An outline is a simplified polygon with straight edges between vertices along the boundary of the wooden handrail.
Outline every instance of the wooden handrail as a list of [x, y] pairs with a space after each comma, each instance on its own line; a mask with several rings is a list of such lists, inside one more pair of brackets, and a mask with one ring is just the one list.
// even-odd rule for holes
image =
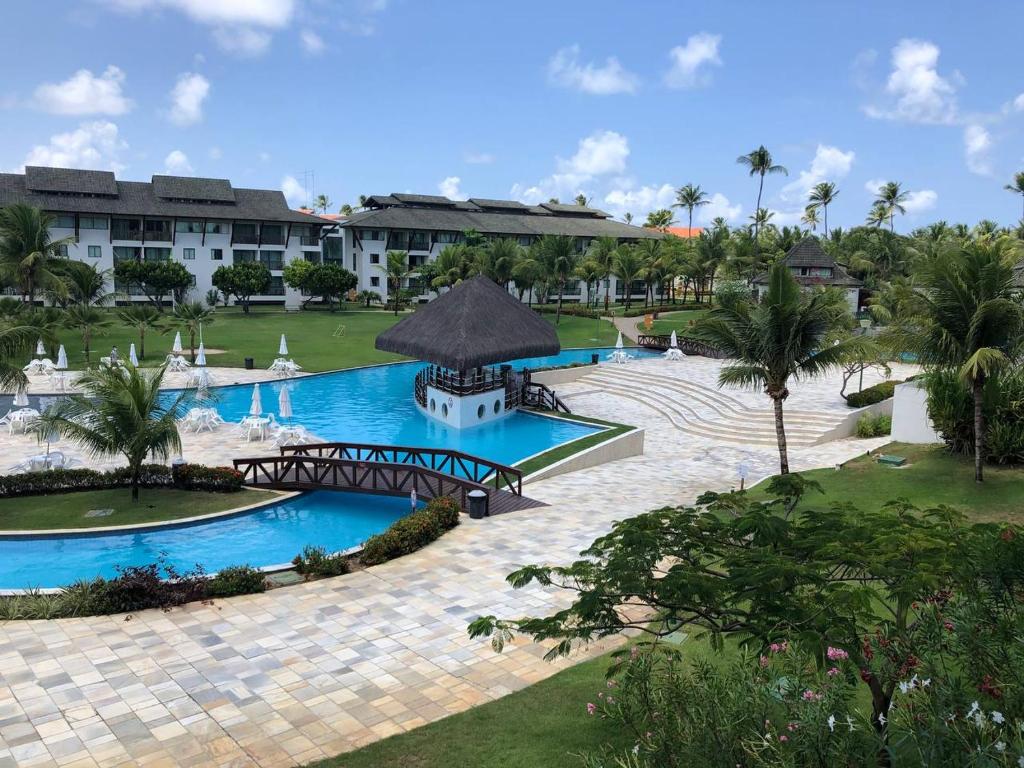
[[[724, 353], [708, 344], [699, 340], [686, 337], [677, 337], [677, 343], [680, 350], [685, 354], [702, 356], [717, 359], [725, 358]], [[637, 338], [637, 346], [664, 351], [670, 348], [671, 336], [663, 334], [639, 334]]]

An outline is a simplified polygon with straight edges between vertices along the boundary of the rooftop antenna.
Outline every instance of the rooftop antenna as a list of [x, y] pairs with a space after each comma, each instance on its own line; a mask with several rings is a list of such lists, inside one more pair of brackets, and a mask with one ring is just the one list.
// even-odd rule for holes
[[306, 200], [305, 207], [313, 210], [313, 195], [315, 187], [315, 171], [311, 170], [303, 170], [296, 175], [301, 175], [303, 187], [306, 194]]

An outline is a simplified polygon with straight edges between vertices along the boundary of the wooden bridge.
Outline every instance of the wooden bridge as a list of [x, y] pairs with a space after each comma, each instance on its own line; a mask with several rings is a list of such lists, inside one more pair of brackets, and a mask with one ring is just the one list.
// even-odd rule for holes
[[[684, 354], [720, 359], [726, 357], [721, 351], [703, 342], [695, 339], [677, 336], [677, 345]], [[637, 338], [637, 344], [645, 348], [665, 351], [670, 348], [671, 335], [655, 334], [639, 334]]]
[[409, 496], [414, 490], [420, 499], [448, 496], [456, 500], [464, 511], [468, 511], [469, 493], [477, 489], [487, 494], [489, 515], [543, 506], [543, 503], [522, 496], [522, 472], [514, 468], [453, 450], [356, 443], [321, 443], [281, 447], [281, 455], [235, 459], [234, 468], [243, 474], [243, 481], [252, 487], [291, 490], [344, 490], [400, 496]]

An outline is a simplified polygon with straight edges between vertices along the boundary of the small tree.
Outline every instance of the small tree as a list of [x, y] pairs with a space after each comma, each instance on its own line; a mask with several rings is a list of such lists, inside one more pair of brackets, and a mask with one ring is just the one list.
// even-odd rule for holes
[[271, 280], [270, 270], [263, 264], [258, 262], [241, 262], [236, 264], [217, 267], [212, 276], [212, 284], [226, 295], [235, 296], [237, 301], [242, 305], [244, 315], [249, 313], [250, 301], [253, 295], [265, 294], [269, 288]]
[[370, 290], [362, 290], [357, 296], [358, 300], [363, 303], [364, 307], [369, 308], [372, 302], [380, 302], [381, 298], [378, 292]]
[[581, 255], [576, 251], [576, 240], [572, 236], [564, 235], [545, 235], [540, 239], [538, 249], [541, 261], [545, 270], [545, 277], [558, 286], [558, 301], [556, 313], [556, 325], [560, 324], [560, 320], [565, 284], [574, 274]]
[[358, 280], [356, 275], [337, 264], [326, 263], [314, 265], [307, 278], [305, 288], [312, 296], [320, 296], [328, 305], [329, 309], [333, 312], [340, 307], [341, 301], [345, 293], [357, 286]]
[[213, 311], [199, 302], [186, 302], [176, 306], [174, 316], [177, 321], [183, 323], [189, 336], [191, 361], [195, 363], [195, 340], [203, 323], [213, 323], [214, 315]]
[[115, 277], [131, 285], [139, 287], [149, 300], [159, 311], [163, 311], [163, 299], [168, 295], [172, 295], [176, 303], [182, 301], [189, 288], [194, 284], [195, 278], [182, 263], [174, 261], [139, 261], [129, 260], [116, 263], [114, 271]]
[[386, 265], [377, 265], [386, 275], [389, 288], [389, 296], [394, 305], [394, 313], [397, 317], [400, 301], [401, 280], [412, 274], [408, 266], [408, 253], [404, 251], [388, 251], [386, 258]]
[[109, 313], [91, 305], [79, 304], [70, 306], [65, 312], [64, 326], [79, 330], [83, 345], [83, 350], [87, 363], [90, 359], [90, 349], [93, 336], [110, 325], [112, 321]]
[[164, 315], [156, 309], [149, 305], [138, 304], [123, 308], [118, 313], [118, 318], [125, 324], [131, 327], [138, 332], [140, 345], [138, 355], [141, 360], [145, 359], [145, 337], [147, 329], [158, 330], [162, 333], [166, 332], [163, 323]]

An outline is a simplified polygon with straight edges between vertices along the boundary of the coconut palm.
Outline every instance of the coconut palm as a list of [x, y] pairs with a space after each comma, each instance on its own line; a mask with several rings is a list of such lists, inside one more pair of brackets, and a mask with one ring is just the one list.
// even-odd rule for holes
[[890, 212], [886, 205], [881, 200], [876, 200], [872, 205], [865, 220], [866, 224], [877, 228], [882, 226], [889, 218]]
[[820, 208], [823, 214], [823, 223], [825, 236], [828, 237], [828, 206], [835, 200], [839, 193], [835, 183], [824, 181], [815, 185], [811, 190], [808, 199], [808, 204], [807, 208], [816, 211]]
[[661, 230], [665, 230], [674, 224], [674, 215], [670, 209], [658, 209], [648, 213], [644, 226], [650, 228]]
[[664, 280], [666, 271], [665, 264], [662, 259], [662, 244], [660, 240], [650, 239], [645, 239], [634, 245], [634, 250], [643, 265], [639, 276], [646, 282], [645, 299], [645, 307], [649, 299], [653, 304], [654, 296], [654, 286]]
[[920, 298], [914, 304], [916, 311], [901, 319], [886, 337], [895, 350], [914, 353], [922, 365], [934, 369], [955, 369], [970, 388], [974, 405], [975, 480], [983, 482], [985, 423], [983, 411], [985, 383], [1006, 366], [1024, 328], [1024, 307], [1014, 293], [1013, 266], [1020, 257], [1019, 242], [1007, 236], [997, 240], [963, 241], [931, 260], [919, 265], [915, 275]]
[[894, 232], [894, 217], [896, 213], [905, 214], [906, 210], [903, 204], [910, 194], [902, 189], [900, 182], [885, 182], [878, 190], [876, 194], [876, 205], [881, 205], [887, 213], [890, 226], [890, 232]]
[[810, 227], [812, 231], [816, 231], [817, 226], [820, 222], [817, 209], [809, 205], [805, 209], [803, 214], [801, 217], [801, 223]]
[[83, 350], [87, 363], [90, 359], [91, 345], [92, 338], [112, 323], [109, 313], [91, 305], [77, 304], [69, 307], [64, 313], [63, 323], [67, 328], [76, 329], [80, 332], [83, 346]]
[[341, 206], [339, 210], [339, 213], [344, 216], [351, 216], [353, 213], [353, 207], [349, 204], [346, 203]]
[[487, 276], [505, 288], [511, 279], [516, 264], [522, 255], [522, 248], [515, 239], [508, 238], [495, 238], [478, 250], [476, 261], [478, 272]]
[[692, 229], [693, 212], [695, 208], [701, 207], [710, 203], [710, 199], [707, 193], [701, 189], [700, 185], [688, 184], [676, 190], [676, 202], [671, 205], [675, 208], [685, 208], [688, 212], [688, 229]]
[[760, 231], [766, 228], [774, 217], [774, 212], [764, 208], [758, 208], [749, 218], [753, 225], [753, 229], [755, 241], [758, 237]]
[[762, 388], [773, 403], [781, 474], [789, 472], [783, 405], [789, 394], [789, 379], [812, 378], [838, 366], [860, 350], [860, 340], [851, 336], [834, 345], [823, 344], [836, 316], [832, 298], [824, 292], [804, 293], [785, 265], [777, 264], [769, 270], [768, 287], [762, 301], [740, 300], [716, 308], [698, 322], [695, 330], [701, 339], [725, 353], [732, 360], [719, 371], [719, 386], [734, 385]]
[[560, 318], [563, 301], [564, 290], [566, 282], [573, 276], [580, 258], [576, 245], [576, 239], [568, 235], [543, 235], [539, 241], [538, 251], [548, 279], [558, 286], [558, 300], [556, 312], [556, 325], [560, 324]]
[[122, 323], [131, 327], [139, 334], [139, 351], [138, 356], [140, 360], [145, 359], [145, 337], [147, 330], [159, 330], [162, 334], [166, 332], [165, 315], [150, 304], [135, 304], [121, 309], [117, 314]]
[[25, 320], [18, 318], [18, 324], [0, 330], [0, 390], [7, 391], [16, 390], [28, 384], [28, 379], [21, 367], [21, 361], [31, 354], [33, 346], [38, 338], [45, 337], [49, 338], [46, 332], [36, 327], [25, 324]]
[[574, 200], [575, 204], [579, 206], [586, 207], [588, 206], [590, 202], [584, 193], [578, 193]]
[[632, 283], [641, 278], [644, 267], [643, 262], [632, 245], [622, 245], [617, 249], [613, 265], [613, 274], [624, 286], [625, 307], [628, 312], [631, 303]]
[[378, 292], [370, 290], [363, 290], [357, 294], [356, 299], [360, 302], [367, 308], [371, 307], [371, 303], [380, 301], [380, 296]]
[[314, 203], [315, 209], [319, 209], [321, 213], [326, 213], [327, 209], [334, 205], [326, 194], [319, 194], [316, 198]]
[[597, 263], [600, 268], [600, 279], [604, 281], [605, 310], [607, 313], [610, 300], [610, 282], [615, 254], [619, 246], [618, 240], [610, 236], [602, 236], [592, 240], [587, 252], [587, 257]]
[[[758, 176], [759, 182], [757, 200], [755, 211], [760, 211], [765, 175], [781, 174], [788, 175], [788, 170], [782, 165], [774, 164], [772, 156], [763, 144], [756, 149], [737, 158], [737, 162], [747, 168], [749, 177]], [[757, 236], [759, 232], [759, 225], [755, 220], [755, 249], [757, 245]]]
[[1015, 174], [1014, 177], [1013, 183], [1004, 185], [1004, 189], [1012, 193], [1021, 195], [1022, 199], [1022, 203], [1024, 203], [1024, 170]]
[[628, 212], [624, 214], [623, 219], [626, 224], [631, 224], [633, 219], [633, 217], [632, 213]]
[[577, 266], [575, 272], [575, 276], [583, 280], [586, 291], [586, 306], [591, 307], [592, 293], [601, 279], [602, 271], [601, 265], [595, 260], [591, 258], [584, 258]]
[[377, 265], [378, 269], [384, 272], [388, 283], [390, 300], [394, 302], [394, 315], [397, 316], [399, 307], [399, 294], [401, 290], [401, 281], [414, 273], [409, 269], [408, 260], [409, 256], [407, 251], [387, 251], [386, 265]]
[[191, 361], [195, 363], [195, 341], [200, 332], [202, 324], [213, 322], [214, 312], [199, 301], [178, 303], [174, 310], [173, 321], [182, 324], [189, 336], [189, 344]]
[[55, 240], [51, 239], [50, 230], [55, 224], [54, 216], [30, 205], [15, 203], [0, 210], [0, 277], [4, 282], [17, 288], [28, 303], [34, 303], [38, 291], [50, 289], [63, 296], [67, 291], [61, 277], [60, 266], [64, 263], [61, 251], [75, 242], [73, 236]]
[[524, 293], [528, 292], [528, 306], [532, 306], [534, 288], [541, 280], [543, 276], [543, 266], [535, 253], [534, 249], [518, 261], [513, 270], [513, 277], [520, 302]]
[[181, 443], [176, 421], [182, 414], [187, 393], [183, 392], [174, 398], [166, 398], [159, 389], [166, 368], [149, 371], [130, 366], [126, 369], [103, 367], [86, 371], [77, 383], [83, 393], [60, 399], [41, 416], [40, 429], [47, 432], [53, 431], [70, 440], [79, 444], [97, 458], [124, 457], [128, 463], [132, 500], [138, 502], [141, 468], [150, 456], [164, 460], [181, 452]]
[[70, 303], [103, 305], [113, 299], [116, 294], [107, 290], [110, 280], [111, 270], [101, 270], [89, 263], [69, 260], [60, 265], [60, 271], [66, 291], [55, 293], [50, 289], [46, 294], [56, 303], [63, 305]]

